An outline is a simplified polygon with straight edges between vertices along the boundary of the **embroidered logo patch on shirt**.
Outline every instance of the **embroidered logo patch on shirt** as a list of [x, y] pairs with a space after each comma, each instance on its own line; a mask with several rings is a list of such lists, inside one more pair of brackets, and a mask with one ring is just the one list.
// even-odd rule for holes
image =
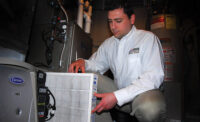
[[129, 53], [129, 54], [138, 53], [139, 53], [139, 48], [134, 48], [130, 50]]

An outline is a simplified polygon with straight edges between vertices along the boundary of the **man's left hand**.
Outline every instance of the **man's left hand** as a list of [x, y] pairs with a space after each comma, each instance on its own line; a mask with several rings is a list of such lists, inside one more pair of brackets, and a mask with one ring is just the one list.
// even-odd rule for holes
[[100, 112], [104, 110], [107, 110], [112, 108], [117, 104], [117, 100], [114, 94], [115, 93], [106, 93], [100, 94], [96, 93], [94, 94], [97, 98], [101, 98], [101, 100], [99, 104], [92, 110], [92, 113], [96, 112]]

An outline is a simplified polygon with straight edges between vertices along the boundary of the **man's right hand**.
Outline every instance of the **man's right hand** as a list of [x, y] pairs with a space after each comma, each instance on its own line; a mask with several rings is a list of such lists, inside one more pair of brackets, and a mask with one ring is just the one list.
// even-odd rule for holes
[[85, 63], [84, 59], [78, 59], [78, 60], [74, 62], [71, 64], [70, 65], [68, 71], [69, 72], [74, 73], [78, 73], [79, 68], [83, 74], [84, 72], [85, 74]]

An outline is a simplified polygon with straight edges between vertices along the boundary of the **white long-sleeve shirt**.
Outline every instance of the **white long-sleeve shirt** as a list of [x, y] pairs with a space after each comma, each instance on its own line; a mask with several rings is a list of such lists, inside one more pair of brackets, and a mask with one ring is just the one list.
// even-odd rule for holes
[[133, 100], [135, 96], [146, 91], [153, 89], [158, 89], [163, 81], [164, 76], [163, 53], [161, 45], [159, 39], [153, 33], [146, 31], [142, 30], [138, 30], [134, 25], [129, 33], [119, 40], [113, 36], [104, 41], [97, 51], [91, 56], [89, 60], [85, 60], [86, 67], [86, 71], [98, 72], [102, 74], [106, 72], [109, 68], [112, 72], [114, 77], [114, 81], [117, 86], [119, 90], [115, 91], [114, 92], [118, 102], [116, 103], [120, 106]]

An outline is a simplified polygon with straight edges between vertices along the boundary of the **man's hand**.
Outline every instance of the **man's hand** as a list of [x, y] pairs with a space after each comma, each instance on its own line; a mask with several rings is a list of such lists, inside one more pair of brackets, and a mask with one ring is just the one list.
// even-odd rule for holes
[[71, 64], [70, 65], [68, 71], [69, 72], [74, 73], [78, 73], [79, 68], [82, 72], [83, 73], [85, 73], [85, 63], [84, 59], [80, 59], [76, 61]]
[[107, 93], [99, 94], [95, 93], [94, 95], [98, 98], [101, 98], [101, 100], [99, 104], [92, 110], [92, 113], [96, 112], [100, 112], [104, 110], [107, 110], [112, 108], [117, 104], [117, 100], [114, 94], [115, 93]]

